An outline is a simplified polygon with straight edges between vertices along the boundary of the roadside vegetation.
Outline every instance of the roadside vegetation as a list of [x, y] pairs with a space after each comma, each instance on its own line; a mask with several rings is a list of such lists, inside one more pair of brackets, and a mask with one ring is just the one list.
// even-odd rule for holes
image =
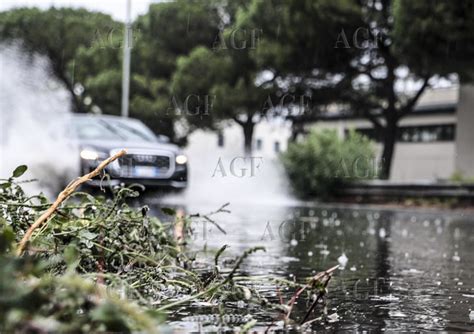
[[455, 183], [464, 184], [474, 184], [474, 177], [468, 177], [464, 175], [461, 171], [455, 171], [450, 178], [450, 181]]
[[332, 130], [312, 131], [304, 140], [290, 144], [287, 151], [282, 154], [282, 161], [291, 184], [296, 193], [303, 197], [311, 197], [326, 198], [332, 195], [334, 190], [344, 183], [356, 180], [377, 178], [378, 166], [375, 156], [375, 145], [366, 137], [351, 130], [343, 140], [339, 137], [336, 131]]
[[[289, 288], [290, 295], [288, 303], [261, 295], [255, 286], [251, 275], [241, 273], [239, 268], [247, 257], [258, 251], [265, 251], [260, 247], [248, 249], [236, 258], [224, 264], [221, 260], [227, 246], [220, 248], [208, 264], [197, 263], [186, 243], [191, 232], [190, 223], [196, 215], [186, 217], [164, 207], [163, 212], [171, 218], [168, 223], [148, 215], [147, 206], [132, 207], [127, 204], [128, 199], [139, 196], [138, 186], [111, 188], [112, 196], [94, 196], [80, 192], [68, 193], [79, 180], [89, 179], [89, 174], [72, 182], [52, 205], [44, 195], [28, 196], [22, 188], [21, 177], [28, 168], [20, 165], [9, 179], [0, 180], [0, 310], [0, 331], [37, 333], [50, 332], [129, 332], [133, 331], [156, 332], [165, 322], [169, 311], [198, 302], [214, 306], [216, 324], [224, 326], [223, 315], [232, 312], [232, 305], [239, 301], [246, 303], [249, 316], [242, 318], [239, 329], [246, 331], [258, 322], [252, 316], [252, 310], [267, 313], [269, 328], [279, 321], [285, 326], [295, 323], [314, 323], [314, 312], [321, 312], [318, 306], [324, 300], [327, 285], [336, 266], [303, 282], [290, 282], [280, 279], [268, 278], [276, 290]], [[307, 298], [309, 307], [304, 317], [292, 316], [292, 309], [298, 298]], [[199, 215], [210, 222], [215, 223], [209, 215]], [[319, 314], [318, 321], [323, 321], [324, 314]], [[227, 211], [224, 205], [218, 212]]]

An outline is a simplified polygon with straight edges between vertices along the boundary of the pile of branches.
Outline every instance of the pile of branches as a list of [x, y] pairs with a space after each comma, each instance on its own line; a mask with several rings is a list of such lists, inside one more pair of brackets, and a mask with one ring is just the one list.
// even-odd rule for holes
[[[309, 284], [300, 286], [288, 305], [271, 302], [245, 283], [245, 278], [238, 276], [239, 268], [247, 256], [264, 248], [258, 247], [247, 250], [233, 262], [233, 266], [223, 271], [219, 265], [219, 258], [225, 250], [226, 245], [216, 252], [213, 264], [204, 270], [195, 268], [194, 259], [187, 254], [184, 244], [193, 216], [184, 217], [169, 209], [162, 210], [172, 216], [168, 223], [148, 215], [147, 206], [135, 208], [128, 205], [126, 200], [140, 195], [135, 186], [112, 188], [112, 196], [93, 196], [76, 190], [81, 184], [98, 175], [106, 165], [119, 156], [114, 156], [103, 162], [95, 171], [72, 182], [52, 204], [43, 194], [31, 197], [26, 195], [19, 180], [26, 170], [26, 166], [19, 166], [10, 178], [0, 181], [0, 310], [0, 331], [25, 331], [29, 332], [62, 331], [68, 332], [113, 331], [125, 332], [136, 331], [155, 332], [165, 320], [168, 311], [195, 301], [224, 305], [230, 301], [241, 300], [276, 313], [275, 319], [282, 318], [289, 324], [292, 306], [305, 289], [319, 296], [305, 318], [305, 322], [325, 291], [334, 268], [311, 280]], [[247, 319], [244, 330], [256, 324], [254, 319]], [[216, 212], [225, 211], [224, 207]]]

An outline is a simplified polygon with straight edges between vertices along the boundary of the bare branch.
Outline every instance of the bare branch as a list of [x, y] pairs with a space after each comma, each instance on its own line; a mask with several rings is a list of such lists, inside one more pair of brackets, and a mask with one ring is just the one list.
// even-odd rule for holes
[[365, 113], [364, 114], [363, 116], [368, 119], [368, 120], [372, 122], [372, 123], [376, 129], [378, 132], [378, 130], [382, 130], [384, 126], [383, 125], [377, 117], [377, 116], [372, 113], [369, 111]]
[[26, 244], [35, 230], [40, 227], [50, 219], [54, 214], [58, 208], [79, 186], [95, 177], [108, 165], [117, 159], [125, 155], [128, 152], [125, 150], [121, 150], [121, 151], [105, 160], [101, 162], [97, 168], [91, 172], [83, 176], [78, 178], [70, 183], [58, 196], [54, 203], [36, 220], [34, 224], [30, 226], [21, 240], [18, 247], [17, 251], [17, 255], [20, 256], [23, 252], [25, 248]]
[[245, 123], [237, 118], [238, 117], [233, 117], [232, 119], [238, 124], [241, 126], [244, 126]]
[[400, 118], [407, 115], [407, 114], [411, 112], [419, 99], [429, 85], [429, 77], [426, 77], [421, 87], [415, 95], [415, 96], [410, 99], [405, 106], [401, 107], [398, 116]]

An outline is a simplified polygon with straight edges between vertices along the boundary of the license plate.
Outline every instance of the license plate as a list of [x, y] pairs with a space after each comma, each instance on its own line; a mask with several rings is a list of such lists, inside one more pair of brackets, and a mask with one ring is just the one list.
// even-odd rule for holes
[[159, 175], [159, 169], [155, 167], [141, 166], [136, 166], [133, 171], [134, 178], [135, 177], [142, 177], [144, 178], [155, 177]]

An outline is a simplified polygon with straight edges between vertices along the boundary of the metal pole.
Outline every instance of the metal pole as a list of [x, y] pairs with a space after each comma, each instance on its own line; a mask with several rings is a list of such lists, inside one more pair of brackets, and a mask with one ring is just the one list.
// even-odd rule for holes
[[131, 18], [131, 0], [126, 0], [126, 18], [124, 28], [124, 42], [122, 46], [123, 48], [123, 58], [122, 81], [122, 96], [121, 113], [122, 117], [129, 117], [129, 96], [130, 74], [130, 65], [131, 51], [131, 47], [130, 43], [132, 39]]

